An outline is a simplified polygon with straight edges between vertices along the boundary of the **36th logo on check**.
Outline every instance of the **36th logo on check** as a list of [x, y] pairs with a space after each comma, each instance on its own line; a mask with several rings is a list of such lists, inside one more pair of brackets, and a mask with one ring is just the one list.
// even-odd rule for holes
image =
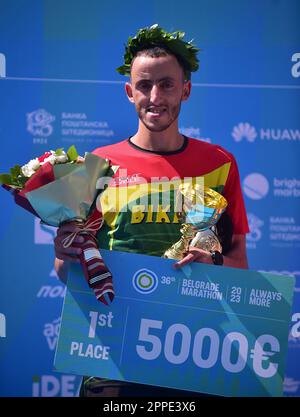
[[156, 290], [159, 281], [157, 275], [152, 271], [148, 269], [142, 268], [135, 273], [132, 280], [134, 289], [138, 292], [142, 294], [149, 294]]

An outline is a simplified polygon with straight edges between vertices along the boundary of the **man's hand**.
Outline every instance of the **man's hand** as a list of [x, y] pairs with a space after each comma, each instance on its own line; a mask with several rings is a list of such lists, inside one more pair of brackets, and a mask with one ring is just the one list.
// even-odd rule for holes
[[202, 249], [194, 247], [190, 247], [188, 252], [185, 257], [173, 265], [176, 269], [182, 267], [187, 264], [191, 262], [198, 262], [203, 263], [210, 264], [214, 263], [212, 261], [211, 253]]
[[64, 247], [63, 240], [69, 235], [74, 232], [80, 232], [81, 230], [79, 227], [71, 223], [66, 223], [58, 228], [56, 237], [54, 240], [54, 247], [56, 258], [60, 259], [60, 260], [78, 263], [80, 262], [79, 257], [82, 251], [80, 245], [84, 242], [84, 238], [82, 236], [78, 235], [75, 237], [72, 243], [69, 247]]
[[[246, 250], [246, 240], [245, 235], [240, 235], [234, 234], [232, 238], [232, 246], [230, 251], [223, 257], [224, 261], [224, 266], [228, 267], [232, 267], [244, 269], [248, 269], [248, 266]], [[179, 261], [174, 264], [174, 268], [179, 268], [191, 262], [199, 262], [209, 264], [213, 264], [211, 253], [207, 251], [197, 248], [191, 247], [185, 257]]]
[[55, 260], [55, 269], [58, 276], [65, 284], [68, 272], [69, 264], [72, 263], [80, 263], [80, 259], [79, 257], [82, 251], [80, 247], [84, 240], [82, 236], [78, 235], [75, 237], [72, 243], [69, 247], [65, 248], [62, 241], [71, 233], [76, 232], [82, 230], [74, 224], [70, 223], [66, 223], [58, 228], [56, 237], [54, 240], [54, 247], [56, 259]]

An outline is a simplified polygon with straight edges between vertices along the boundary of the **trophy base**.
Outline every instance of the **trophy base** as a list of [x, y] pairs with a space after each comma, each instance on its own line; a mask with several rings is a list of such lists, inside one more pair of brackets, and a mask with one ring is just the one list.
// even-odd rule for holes
[[173, 244], [170, 248], [166, 250], [162, 257], [164, 258], [171, 259], [179, 260], [183, 258], [188, 250], [189, 246], [189, 242], [192, 240], [195, 235], [195, 228], [190, 224], [183, 224], [180, 230], [182, 236], [179, 241]]

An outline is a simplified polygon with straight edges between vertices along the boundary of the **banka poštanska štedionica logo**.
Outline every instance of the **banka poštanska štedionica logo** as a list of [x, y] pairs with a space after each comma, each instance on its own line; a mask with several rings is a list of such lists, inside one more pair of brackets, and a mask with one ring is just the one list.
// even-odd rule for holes
[[43, 109], [39, 109], [30, 113], [27, 113], [27, 129], [32, 135], [36, 136], [47, 137], [51, 135], [53, 131], [53, 127], [52, 124], [55, 120], [55, 116], [54, 116]]

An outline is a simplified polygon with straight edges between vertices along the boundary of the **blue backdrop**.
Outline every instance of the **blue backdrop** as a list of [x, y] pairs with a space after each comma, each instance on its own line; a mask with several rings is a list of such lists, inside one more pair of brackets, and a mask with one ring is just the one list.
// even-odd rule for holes
[[[251, 269], [295, 274], [296, 280], [284, 392], [289, 396], [300, 396], [300, 263], [299, 259], [300, 237], [300, 125], [300, 4], [298, 0], [200, 0], [172, 1], [172, 9], [167, 2], [153, 1], [142, 6], [140, 1], [78, 0], [0, 0], [0, 172], [5, 172], [17, 162], [22, 164], [46, 151], [74, 143], [81, 154], [100, 146], [118, 141], [135, 132], [137, 125], [135, 111], [124, 95], [124, 79], [114, 69], [122, 64], [125, 42], [138, 28], [156, 23], [169, 30], [184, 30], [188, 40], [193, 38], [200, 49], [200, 69], [193, 77], [192, 97], [181, 107], [180, 128], [183, 133], [207, 141], [220, 144], [235, 154], [238, 163], [251, 231], [247, 237], [248, 256]], [[1, 277], [0, 304], [0, 396], [74, 396], [78, 390], [81, 378], [70, 375], [62, 375], [51, 370], [59, 327], [64, 288], [55, 275], [53, 268], [54, 254], [52, 245], [55, 229], [41, 225], [31, 215], [15, 205], [9, 194], [2, 191], [0, 197], [1, 205], [0, 228]]]

